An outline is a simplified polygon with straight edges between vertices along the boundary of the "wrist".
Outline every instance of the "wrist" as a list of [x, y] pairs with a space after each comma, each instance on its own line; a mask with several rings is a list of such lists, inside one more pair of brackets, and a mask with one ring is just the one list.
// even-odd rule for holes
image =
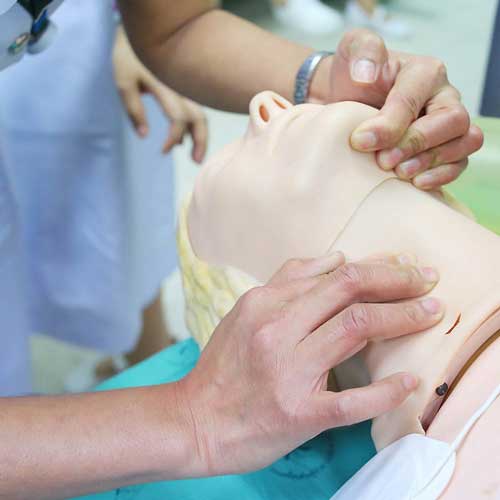
[[[187, 403], [188, 399], [183, 392], [183, 380], [172, 383], [138, 389], [134, 399], [134, 406], [139, 414], [131, 415], [134, 426], [126, 426], [126, 434], [130, 436], [134, 450], [133, 455], [133, 465], [130, 469], [141, 482], [151, 482], [198, 477], [204, 475], [205, 468], [199, 459], [199, 455], [195, 430], [192, 425], [190, 408]], [[126, 419], [121, 422], [125, 425]]]
[[180, 417], [183, 423], [183, 433], [186, 437], [189, 449], [189, 453], [184, 477], [206, 477], [219, 475], [223, 472], [220, 466], [214, 458], [217, 439], [217, 426], [211, 412], [216, 403], [217, 396], [211, 393], [210, 388], [201, 386], [192, 380], [193, 376], [189, 375], [176, 383], [176, 398]]
[[331, 69], [335, 55], [333, 54], [326, 57], [320, 61], [312, 79], [310, 84], [309, 95], [307, 101], [310, 103], [325, 104], [330, 103]]
[[152, 470], [153, 475], [157, 475], [156, 481], [208, 476], [205, 456], [199, 442], [199, 425], [198, 420], [193, 418], [193, 414], [191, 396], [186, 391], [185, 379], [176, 382], [156, 387], [160, 391], [155, 400], [155, 421], [151, 428], [155, 428], [152, 446], [156, 447], [159, 455], [152, 454], [153, 461], [152, 466], [157, 468]]

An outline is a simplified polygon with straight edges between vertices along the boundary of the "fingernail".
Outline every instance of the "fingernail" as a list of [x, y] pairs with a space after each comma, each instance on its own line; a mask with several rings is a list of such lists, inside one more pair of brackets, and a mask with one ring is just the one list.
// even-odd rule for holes
[[377, 137], [374, 132], [366, 131], [355, 131], [352, 135], [351, 140], [351, 144], [353, 148], [359, 150], [366, 151], [370, 150], [376, 146], [377, 142]]
[[430, 267], [420, 267], [420, 272], [422, 276], [425, 280], [426, 281], [430, 283], [435, 283], [440, 280], [439, 279], [439, 275], [437, 271], [434, 268]]
[[403, 378], [402, 383], [404, 388], [409, 391], [413, 391], [414, 390], [418, 387], [419, 383], [419, 379], [411, 374], [407, 374], [403, 376]]
[[412, 159], [407, 160], [399, 164], [399, 169], [402, 176], [407, 179], [411, 178], [418, 171], [420, 167], [420, 162], [421, 161], [416, 158], [412, 158]]
[[138, 127], [138, 132], [141, 137], [145, 137], [147, 135], [148, 131], [147, 127], [143, 125], [142, 125]]
[[416, 257], [412, 254], [408, 253], [404, 253], [397, 256], [397, 258], [398, 262], [402, 265], [412, 265], [416, 264]]
[[435, 315], [441, 312], [443, 308], [440, 300], [430, 297], [432, 298], [426, 298], [421, 300], [421, 305], [424, 310], [428, 313], [432, 315]]
[[431, 172], [426, 172], [422, 174], [421, 174], [414, 178], [413, 183], [415, 186], [422, 189], [431, 187], [434, 184], [435, 178], [434, 174]]
[[378, 163], [384, 170], [388, 170], [393, 168], [397, 166], [404, 156], [404, 154], [402, 150], [398, 148], [393, 148], [395, 149], [380, 152], [378, 156]]
[[355, 81], [362, 83], [373, 83], [376, 79], [376, 71], [377, 69], [375, 64], [372, 60], [366, 59], [360, 59], [355, 61], [351, 69], [351, 78]]

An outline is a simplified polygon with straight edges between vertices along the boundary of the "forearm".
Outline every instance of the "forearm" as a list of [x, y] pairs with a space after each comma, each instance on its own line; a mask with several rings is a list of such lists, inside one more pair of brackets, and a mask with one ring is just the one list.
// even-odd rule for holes
[[13, 398], [0, 399], [0, 499], [49, 499], [66, 498], [134, 483], [184, 477], [193, 474], [197, 467], [193, 451], [196, 447], [191, 438], [190, 419], [182, 405], [176, 384], [70, 396]]
[[[250, 99], [261, 90], [273, 90], [293, 101], [295, 75], [304, 59], [312, 52], [310, 48], [293, 43], [265, 31], [250, 23], [221, 10], [195, 11], [186, 13], [187, 22], [166, 23], [163, 28], [151, 19], [151, 25], [159, 27], [148, 31], [144, 26], [147, 18], [153, 16], [144, 3], [122, 0], [121, 4], [124, 22], [132, 44], [142, 60], [164, 82], [182, 94], [206, 105], [234, 112], [247, 112]], [[168, 16], [170, 2], [163, 2], [164, 16]]]

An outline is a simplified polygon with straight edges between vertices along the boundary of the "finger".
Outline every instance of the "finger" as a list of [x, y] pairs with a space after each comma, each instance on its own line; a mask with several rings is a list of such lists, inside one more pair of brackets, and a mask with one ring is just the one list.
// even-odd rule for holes
[[377, 156], [377, 162], [385, 171], [393, 168], [403, 161], [425, 151], [467, 134], [470, 126], [470, 120], [469, 115], [464, 107], [460, 104], [428, 114], [417, 120], [410, 126], [401, 140], [395, 148], [379, 152]]
[[410, 253], [392, 254], [387, 252], [383, 253], [374, 254], [360, 261], [366, 263], [376, 263], [398, 265], [410, 265], [414, 266], [417, 264], [417, 260], [416, 256]]
[[146, 116], [140, 93], [138, 89], [134, 87], [120, 90], [120, 94], [126, 110], [132, 124], [137, 132], [141, 137], [145, 137], [148, 133], [148, 125]]
[[463, 172], [466, 168], [468, 163], [468, 158], [461, 161], [445, 165], [438, 166], [418, 175], [413, 179], [413, 183], [417, 188], [425, 190], [432, 190], [447, 184], [457, 179]]
[[472, 125], [464, 136], [457, 138], [442, 145], [419, 154], [410, 159], [405, 161], [397, 166], [395, 171], [398, 176], [403, 179], [408, 180], [425, 171], [443, 164], [457, 163], [482, 147], [483, 141], [483, 134], [479, 127]]
[[343, 38], [336, 53], [349, 62], [350, 75], [353, 83], [359, 85], [369, 85], [375, 83], [381, 75], [384, 64], [386, 64], [388, 59], [388, 53], [383, 40], [380, 36], [370, 31], [363, 29], [356, 29], [347, 33]]
[[207, 122], [205, 116], [201, 113], [196, 113], [194, 121], [190, 124], [189, 129], [192, 139], [193, 143], [192, 152], [192, 159], [199, 164], [202, 163], [206, 153], [208, 140], [208, 129]]
[[187, 129], [187, 124], [184, 122], [178, 121], [174, 121], [170, 123], [169, 134], [164, 144], [162, 151], [166, 155], [174, 146], [182, 143], [184, 135]]
[[263, 320], [267, 315], [280, 310], [287, 302], [307, 294], [313, 287], [317, 285], [325, 274], [332, 271], [344, 262], [344, 256], [340, 251], [323, 257], [314, 259], [290, 259], [281, 267], [265, 286], [255, 287], [244, 294], [238, 301], [231, 314], [240, 314], [252, 316], [256, 315], [255, 311], [259, 311], [258, 316]]
[[269, 285], [278, 286], [297, 280], [317, 277], [324, 274], [332, 272], [345, 262], [345, 258], [342, 253], [337, 251], [330, 254], [318, 258], [304, 259], [290, 259], [276, 272], [270, 280]]
[[323, 373], [347, 359], [364, 347], [369, 341], [394, 338], [422, 331], [435, 325], [443, 318], [444, 310], [442, 302], [435, 298], [428, 297], [421, 299], [398, 303], [378, 304], [368, 304], [358, 303], [350, 306], [322, 325], [299, 344], [299, 351], [307, 359], [312, 359], [316, 360], [319, 373]]
[[148, 81], [148, 89], [151, 94], [154, 95], [164, 114], [170, 122], [169, 131], [167, 138], [162, 148], [162, 153], [166, 154], [171, 151], [174, 146], [178, 144], [182, 144], [184, 136], [187, 131], [188, 127], [187, 123], [183, 120], [175, 119], [176, 116], [182, 116], [182, 112], [179, 108], [180, 97], [168, 87], [165, 86], [152, 75]]
[[398, 74], [394, 83], [380, 112], [374, 117], [362, 123], [352, 134], [351, 141], [353, 148], [362, 151], [373, 151], [395, 147], [402, 137], [411, 123], [417, 119], [421, 111], [429, 100], [443, 87], [447, 84], [446, 72], [443, 65], [439, 61], [429, 58], [422, 58], [404, 66]]
[[321, 419], [318, 423], [324, 430], [335, 427], [350, 425], [376, 417], [394, 409], [401, 405], [414, 390], [418, 387], [419, 381], [416, 377], [408, 373], [398, 373], [365, 387], [343, 391], [338, 393], [324, 391], [318, 395], [311, 405], [310, 410], [315, 419]]
[[373, 264], [361, 263], [349, 263], [341, 266], [321, 280], [310, 292], [291, 302], [285, 307], [285, 312], [289, 311], [294, 318], [294, 329], [293, 333], [299, 341], [324, 323], [347, 307], [357, 302], [383, 302], [418, 297], [430, 291], [435, 285], [439, 278], [438, 274], [433, 268], [402, 265]]

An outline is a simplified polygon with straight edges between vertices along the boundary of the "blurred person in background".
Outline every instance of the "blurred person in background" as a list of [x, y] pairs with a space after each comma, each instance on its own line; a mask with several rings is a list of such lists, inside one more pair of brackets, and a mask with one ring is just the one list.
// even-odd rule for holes
[[[204, 156], [207, 136], [206, 122], [201, 108], [163, 85], [140, 62], [132, 50], [121, 25], [117, 29], [112, 0], [67, 0], [53, 16], [59, 30], [51, 46], [44, 52], [0, 73], [1, 104], [2, 152], [18, 210], [22, 257], [27, 276], [28, 313], [26, 334], [40, 332], [62, 340], [108, 353], [113, 356], [77, 367], [64, 384], [71, 390], [82, 390], [128, 366], [148, 357], [172, 342], [163, 317], [160, 289], [162, 281], [175, 267], [175, 250], [173, 162], [169, 151], [189, 133], [194, 139], [193, 159], [199, 163]], [[0, 394], [17, 394], [31, 392], [29, 344], [21, 333], [13, 329], [2, 333], [3, 345], [0, 351]], [[128, 125], [123, 106], [130, 117], [134, 127]], [[152, 95], [143, 104], [141, 94]]]
[[[344, 21], [341, 14], [332, 7], [319, 0], [270, 0], [273, 14], [278, 21], [285, 25], [312, 35], [325, 35], [340, 31], [344, 26]], [[378, 0], [348, 0], [345, 9], [345, 23], [354, 27], [366, 27], [378, 32], [385, 37], [394, 38], [403, 38], [409, 36], [411, 32], [409, 26], [402, 20], [392, 17], [383, 6], [379, 4]]]

